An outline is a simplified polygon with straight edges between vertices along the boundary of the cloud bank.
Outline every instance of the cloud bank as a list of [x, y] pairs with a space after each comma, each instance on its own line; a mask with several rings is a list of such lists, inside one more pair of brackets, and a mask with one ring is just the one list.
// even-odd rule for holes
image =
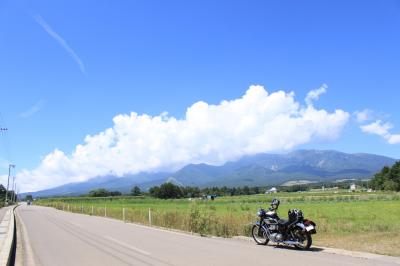
[[75, 181], [83, 181], [93, 177], [111, 174], [121, 176], [146, 171], [170, 171], [175, 170], [189, 163], [206, 163], [216, 165], [248, 155], [264, 152], [289, 150], [299, 145], [316, 140], [331, 140], [337, 138], [349, 119], [349, 114], [341, 109], [331, 112], [315, 108], [312, 103], [326, 90], [326, 85], [318, 89], [310, 92], [306, 99], [306, 104], [297, 103], [293, 92], [288, 93], [281, 91], [269, 93], [261, 86], [251, 86], [241, 98], [223, 101], [216, 105], [200, 101], [187, 108], [185, 117], [179, 120], [165, 113], [155, 116], [134, 113], [117, 115], [113, 118], [114, 126], [94, 135], [86, 137], [83, 144], [77, 145], [72, 155], [57, 149], [47, 155], [35, 170], [23, 170], [18, 175], [18, 180], [23, 184], [22, 191], [33, 191]]

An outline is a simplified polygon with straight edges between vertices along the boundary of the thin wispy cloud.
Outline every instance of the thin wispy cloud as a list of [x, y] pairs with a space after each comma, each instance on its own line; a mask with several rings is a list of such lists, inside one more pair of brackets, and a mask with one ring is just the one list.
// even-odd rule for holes
[[42, 109], [44, 104], [44, 100], [39, 100], [32, 106], [27, 110], [21, 113], [20, 116], [20, 117], [25, 118], [31, 117], [32, 116]]
[[321, 95], [327, 92], [328, 85], [324, 84], [319, 88], [314, 90], [309, 91], [305, 99], [306, 104], [308, 105], [312, 105], [313, 103], [313, 101], [318, 100], [320, 96]]
[[363, 123], [372, 119], [373, 119], [374, 115], [374, 112], [372, 110], [368, 109], [363, 109], [365, 110], [359, 111], [354, 112], [355, 117], [357, 122], [362, 123]]
[[38, 24], [54, 39], [59, 43], [74, 60], [78, 65], [80, 69], [83, 74], [86, 74], [85, 66], [80, 58], [74, 51], [60, 35], [54, 31], [46, 21], [39, 15], [33, 15], [33, 17]]

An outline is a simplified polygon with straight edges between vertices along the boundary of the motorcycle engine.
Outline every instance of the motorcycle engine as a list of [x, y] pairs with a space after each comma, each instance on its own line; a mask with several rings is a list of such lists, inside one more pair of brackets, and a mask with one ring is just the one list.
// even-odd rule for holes
[[277, 231], [279, 229], [278, 226], [279, 225], [271, 224], [270, 223], [269, 228], [271, 231]]
[[272, 233], [271, 236], [274, 242], [282, 242], [283, 240], [283, 235], [279, 233]]

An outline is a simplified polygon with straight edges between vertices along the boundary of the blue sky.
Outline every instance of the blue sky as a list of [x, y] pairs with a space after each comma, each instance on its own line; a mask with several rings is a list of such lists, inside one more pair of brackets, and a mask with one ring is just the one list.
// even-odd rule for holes
[[400, 158], [400, 143], [389, 144], [387, 138], [362, 132], [353, 112], [371, 109], [369, 120], [362, 125], [370, 124], [377, 120], [393, 124], [389, 134], [400, 134], [400, 117], [398, 101], [400, 94], [400, 1], [190, 1], [76, 1], [0, 1], [0, 110], [2, 117], [0, 126], [8, 127], [8, 133], [1, 133], [0, 159], [3, 165], [0, 174], [8, 172], [4, 166], [9, 160], [17, 164], [17, 170], [36, 168], [47, 154], [56, 148], [70, 155], [78, 144], [83, 144], [86, 135], [95, 135], [114, 125], [113, 116], [133, 112], [155, 116], [167, 111], [172, 118], [184, 119], [187, 108], [199, 101], [217, 105], [223, 100], [240, 99], [252, 84], [262, 85], [270, 93], [282, 90], [295, 93], [295, 100], [302, 103], [308, 92], [327, 84], [327, 92], [314, 102], [315, 107], [330, 112], [340, 108], [351, 115], [335, 139], [324, 138], [300, 143], [292, 148], [334, 149], [349, 152], [370, 152]]

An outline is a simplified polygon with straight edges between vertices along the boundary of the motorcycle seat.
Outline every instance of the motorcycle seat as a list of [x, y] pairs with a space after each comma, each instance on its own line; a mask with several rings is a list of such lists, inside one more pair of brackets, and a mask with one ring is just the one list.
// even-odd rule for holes
[[279, 225], [286, 226], [290, 224], [289, 220], [281, 219], [279, 219], [278, 222]]

